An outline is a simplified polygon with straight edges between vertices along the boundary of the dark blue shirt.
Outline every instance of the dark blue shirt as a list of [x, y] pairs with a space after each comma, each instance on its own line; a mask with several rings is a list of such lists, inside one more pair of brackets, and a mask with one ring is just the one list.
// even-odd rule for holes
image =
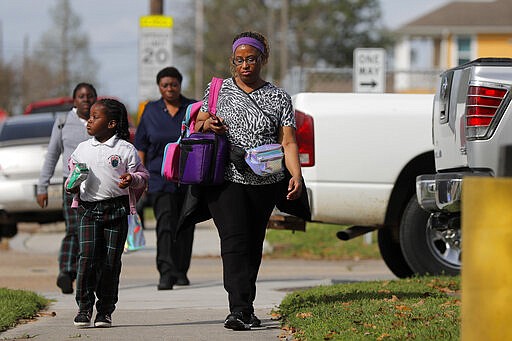
[[162, 98], [156, 101], [152, 101], [147, 103], [143, 112], [138, 126], [136, 132], [134, 146], [140, 151], [145, 152], [145, 165], [150, 174], [148, 186], [148, 192], [152, 193], [159, 192], [178, 192], [178, 186], [175, 182], [166, 181], [161, 175], [161, 169], [164, 150], [167, 143], [177, 141], [181, 133], [181, 126], [188, 105], [197, 101], [181, 96], [181, 103], [177, 114], [173, 117], [169, 114]]

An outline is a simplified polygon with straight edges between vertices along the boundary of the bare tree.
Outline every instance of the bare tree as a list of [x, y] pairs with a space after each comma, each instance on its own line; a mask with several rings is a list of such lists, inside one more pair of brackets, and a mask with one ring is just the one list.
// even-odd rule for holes
[[0, 109], [3, 109], [8, 112], [12, 113], [16, 105], [15, 98], [16, 69], [12, 65], [0, 62]]
[[[202, 57], [203, 69], [203, 76], [195, 79], [202, 79], [206, 82], [213, 76], [229, 76], [229, 60], [231, 40], [238, 32], [250, 30], [258, 31], [266, 35], [270, 44], [271, 58], [266, 68], [265, 77], [269, 80], [280, 80], [293, 66], [310, 67], [320, 66], [335, 67], [351, 66], [353, 50], [357, 47], [390, 47], [391, 40], [381, 24], [381, 14], [378, 0], [261, 0], [255, 1], [233, 0], [204, 0], [204, 20], [201, 26], [203, 28], [204, 52]], [[176, 52], [189, 56], [189, 60], [193, 60], [194, 40], [194, 20], [185, 15], [177, 18], [177, 28]]]
[[[25, 64], [24, 79], [30, 78], [30, 82], [23, 81], [24, 102], [28, 102], [46, 97], [69, 96], [74, 84], [84, 81], [95, 83], [96, 79], [95, 75], [99, 65], [92, 58], [89, 51], [89, 40], [87, 35], [80, 30], [81, 20], [73, 11], [69, 0], [59, 0], [54, 8], [50, 8], [50, 14], [54, 24], [48, 31], [44, 32], [41, 38], [29, 59]], [[43, 91], [37, 91], [38, 88], [43, 88]]]

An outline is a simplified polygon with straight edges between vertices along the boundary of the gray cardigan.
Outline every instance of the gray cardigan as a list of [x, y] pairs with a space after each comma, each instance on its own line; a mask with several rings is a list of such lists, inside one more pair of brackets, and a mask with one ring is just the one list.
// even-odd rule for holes
[[65, 120], [62, 118], [57, 118], [53, 126], [47, 153], [40, 175], [37, 188], [37, 193], [42, 194], [46, 193], [50, 180], [54, 173], [59, 158], [62, 153], [62, 173], [65, 178], [69, 176], [68, 162], [69, 158], [78, 145], [78, 144], [92, 137], [87, 132], [84, 121], [80, 119], [75, 107], [67, 113]]

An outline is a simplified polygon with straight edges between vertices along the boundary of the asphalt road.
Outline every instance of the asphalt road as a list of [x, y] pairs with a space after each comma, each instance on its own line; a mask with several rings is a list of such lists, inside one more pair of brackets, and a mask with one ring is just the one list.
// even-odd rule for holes
[[123, 255], [123, 266], [120, 284], [120, 295], [116, 310], [113, 315], [113, 328], [107, 329], [90, 328], [76, 329], [72, 321], [77, 309], [73, 295], [62, 295], [54, 283], [58, 273], [57, 260], [58, 249], [63, 233], [61, 224], [39, 226], [25, 225], [16, 237], [0, 244], [0, 287], [31, 290], [56, 301], [37, 320], [25, 323], [0, 334], [0, 340], [24, 339], [31, 338], [38, 340], [64, 340], [82, 338], [97, 340], [237, 340], [242, 338], [246, 340], [267, 340], [286, 339], [284, 332], [280, 329], [278, 321], [272, 319], [271, 310], [278, 306], [285, 295], [294, 290], [320, 285], [357, 281], [391, 279], [395, 278], [381, 260], [361, 261], [331, 261], [277, 260], [264, 257], [257, 285], [258, 291], [255, 303], [256, 313], [262, 320], [263, 327], [246, 332], [236, 332], [223, 328], [223, 319], [228, 314], [226, 294], [222, 285], [222, 268], [219, 252], [218, 238], [214, 226], [209, 222], [197, 226], [193, 250], [193, 257], [189, 274], [191, 285], [187, 287], [177, 287], [170, 291], [156, 291], [158, 276], [155, 263], [155, 232], [150, 222], [146, 231], [147, 248], [143, 250]]

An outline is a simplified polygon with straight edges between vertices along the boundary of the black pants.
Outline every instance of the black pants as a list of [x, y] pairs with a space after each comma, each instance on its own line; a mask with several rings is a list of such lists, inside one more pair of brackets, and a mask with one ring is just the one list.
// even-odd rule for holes
[[267, 223], [276, 202], [277, 195], [280, 191], [280, 184], [264, 185], [243, 185], [226, 181], [223, 185], [212, 187], [205, 191], [208, 205], [219, 234], [221, 243], [221, 253], [223, 264], [223, 273], [224, 287], [228, 294], [230, 312], [254, 313], [253, 305], [256, 295], [256, 282], [262, 258], [263, 245]]
[[189, 226], [180, 232], [176, 241], [173, 241], [173, 237], [176, 233], [176, 229], [184, 198], [184, 194], [180, 193], [176, 193], [158, 192], [149, 194], [156, 220], [157, 246], [157, 254], [156, 258], [157, 268], [161, 277], [174, 281], [178, 278], [185, 277], [190, 266], [192, 251], [193, 239], [195, 226]]

